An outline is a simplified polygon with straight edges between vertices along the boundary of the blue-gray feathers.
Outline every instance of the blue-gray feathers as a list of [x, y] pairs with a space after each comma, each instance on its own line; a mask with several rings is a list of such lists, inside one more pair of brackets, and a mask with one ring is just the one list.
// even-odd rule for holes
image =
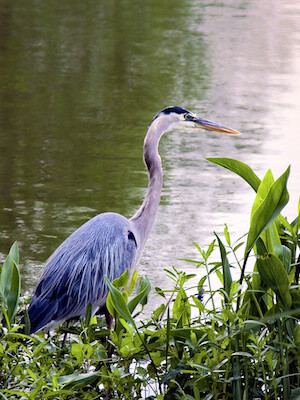
[[85, 315], [89, 303], [91, 302], [93, 313], [105, 305], [108, 289], [104, 278], [105, 274], [110, 281], [119, 276], [134, 265], [137, 246], [135, 236], [130, 223], [125, 217], [114, 213], [103, 213], [93, 218], [79, 228], [60, 245], [47, 262], [36, 289], [28, 310], [31, 326], [31, 333], [39, 330], [46, 326], [55, 326], [68, 319]]

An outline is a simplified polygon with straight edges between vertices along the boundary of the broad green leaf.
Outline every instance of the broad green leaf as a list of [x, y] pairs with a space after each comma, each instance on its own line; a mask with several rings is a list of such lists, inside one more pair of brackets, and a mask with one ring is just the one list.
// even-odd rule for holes
[[28, 314], [28, 310], [26, 308], [24, 318], [24, 333], [27, 335], [31, 334], [30, 333], [30, 328], [31, 324], [30, 323], [30, 319]]
[[[290, 262], [291, 254], [288, 248], [282, 246], [277, 226], [279, 224], [275, 220], [261, 235], [261, 237], [264, 241], [269, 252], [276, 254], [281, 260], [288, 272], [290, 268]], [[267, 196], [269, 191], [274, 183], [274, 179], [271, 171], [268, 170], [259, 187], [257, 193], [252, 209], [251, 214], [251, 222], [253, 216]], [[284, 219], [280, 214], [278, 218]]]
[[114, 285], [110, 282], [106, 276], [105, 277], [106, 281], [108, 285], [110, 291], [112, 303], [115, 309], [126, 321], [131, 323], [135, 326], [134, 320], [133, 319], [129, 310], [122, 294], [118, 289], [114, 287]]
[[177, 294], [173, 307], [173, 316], [176, 321], [177, 319], [177, 322], [181, 321], [183, 325], [189, 325], [190, 321], [191, 311], [191, 309], [187, 295], [184, 289], [180, 288]]
[[165, 304], [161, 304], [154, 312], [153, 310], [153, 316], [154, 320], [157, 320], [162, 314], [165, 310], [166, 307]]
[[279, 298], [283, 305], [287, 308], [291, 308], [292, 300], [291, 295], [289, 289], [289, 281], [287, 273], [283, 265], [280, 260], [276, 255], [270, 253], [265, 256], [259, 256], [257, 260], [257, 268], [263, 281], [277, 294]]
[[120, 276], [117, 278], [113, 280], [113, 283], [114, 287], [119, 289], [125, 287], [126, 283], [127, 284], [129, 273], [128, 269], [126, 269], [124, 273]]
[[81, 387], [85, 387], [92, 383], [93, 382], [100, 376], [100, 372], [91, 372], [87, 373], [75, 373], [68, 375], [57, 377], [57, 383], [61, 386], [67, 387], [68, 388]]
[[248, 235], [246, 247], [245, 252], [245, 257], [252, 248], [260, 235], [272, 224], [288, 201], [289, 197], [286, 187], [287, 180], [289, 175], [290, 167], [285, 171], [285, 173], [278, 178], [271, 187], [267, 195], [261, 204], [257, 209], [253, 215]]
[[12, 260], [12, 268], [11, 283], [10, 290], [7, 294], [7, 303], [8, 317], [11, 322], [14, 317], [16, 313], [19, 301], [21, 285], [20, 278], [19, 270], [14, 260]]
[[268, 193], [274, 182], [274, 178], [272, 173], [271, 170], [268, 170], [260, 184], [258, 188], [256, 197], [253, 204], [251, 212], [251, 221], [254, 214], [261, 204], [262, 202], [266, 197]]
[[221, 256], [222, 265], [223, 271], [223, 275], [224, 289], [228, 296], [230, 296], [230, 292], [232, 281], [231, 273], [230, 270], [230, 266], [226, 255], [226, 251], [224, 246], [218, 235], [215, 232], [215, 234], [217, 238], [220, 250]]
[[129, 280], [131, 281], [127, 283], [125, 290], [126, 289], [127, 291], [128, 283], [129, 283], [128, 294], [131, 295], [133, 291], [136, 284], [137, 279], [138, 275], [138, 273], [139, 272], [135, 271], [134, 272], [131, 279]]
[[120, 318], [119, 320], [122, 325], [125, 329], [126, 331], [132, 334], [133, 332], [132, 328], [131, 328], [123, 318]]
[[75, 357], [77, 361], [76, 364], [82, 364], [83, 362], [84, 357], [84, 353], [82, 349], [82, 344], [78, 343], [72, 343], [71, 352], [71, 354]]
[[238, 175], [242, 178], [256, 191], [257, 191], [260, 184], [260, 180], [258, 177], [249, 166], [244, 163], [243, 162], [228, 158], [206, 158], [206, 160], [224, 167], [232, 171]]
[[139, 303], [143, 305], [144, 305], [148, 302], [146, 300], [149, 293], [151, 289], [150, 280], [146, 277], [145, 277], [139, 282], [141, 282], [137, 289], [138, 291], [137, 295], [132, 299], [130, 301], [128, 304], [128, 308], [131, 314], [133, 312], [136, 307]]
[[106, 299], [106, 306], [108, 311], [111, 316], [115, 317], [115, 311], [114, 304], [113, 302], [111, 293], [109, 292]]
[[200, 312], [203, 312], [204, 310], [204, 306], [201, 300], [200, 301], [197, 297], [193, 297], [194, 302], [195, 304], [198, 308]]
[[143, 306], [147, 304], [148, 297], [148, 293], [149, 295], [151, 289], [151, 285], [149, 280], [147, 276], [145, 276], [140, 279], [140, 280], [137, 287], [137, 292], [139, 293], [143, 291], [146, 287], [147, 289], [144, 296], [141, 298], [140, 302]]
[[4, 304], [7, 308], [7, 297], [10, 291], [11, 286], [11, 282], [13, 270], [13, 266], [12, 262], [13, 260], [18, 267], [19, 261], [19, 255], [17, 242], [14, 242], [10, 249], [9, 253], [4, 262], [2, 268], [0, 278], [0, 293]]
[[279, 220], [280, 222], [287, 231], [293, 236], [294, 236], [294, 230], [291, 224], [290, 225], [286, 218], [281, 215], [279, 215]]
[[198, 292], [201, 292], [199, 291], [204, 289], [203, 288], [205, 282], [207, 278], [207, 275], [203, 276], [199, 281], [197, 287]]

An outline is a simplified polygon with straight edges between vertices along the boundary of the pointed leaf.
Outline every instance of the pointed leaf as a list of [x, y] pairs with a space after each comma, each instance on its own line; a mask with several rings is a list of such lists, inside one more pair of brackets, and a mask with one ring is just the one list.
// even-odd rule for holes
[[100, 372], [89, 372], [87, 373], [80, 373], [82, 374], [77, 373], [69, 374], [71, 375], [60, 376], [56, 379], [58, 384], [67, 388], [74, 388], [85, 387], [92, 383], [93, 382], [100, 376]]
[[274, 182], [274, 178], [272, 173], [271, 170], [268, 170], [260, 184], [258, 188], [256, 197], [253, 204], [251, 212], [251, 220], [256, 210], [258, 209], [262, 202], [266, 197], [268, 193]]
[[114, 287], [118, 288], [118, 289], [122, 288], [127, 284], [129, 272], [127, 268], [124, 273], [120, 276], [117, 278], [113, 280], [113, 283]]
[[256, 191], [257, 191], [260, 184], [260, 180], [258, 177], [249, 166], [244, 163], [243, 162], [228, 158], [206, 158], [206, 160], [224, 167], [232, 171], [238, 175], [242, 178]]
[[224, 235], [227, 243], [230, 247], [231, 242], [230, 240], [230, 236], [227, 225], [225, 223], [224, 230]]
[[266, 256], [262, 256], [257, 259], [257, 268], [264, 282], [277, 294], [283, 305], [287, 308], [291, 308], [292, 300], [291, 295], [289, 289], [289, 281], [287, 273], [284, 267], [279, 258], [275, 255], [270, 253]]
[[289, 175], [290, 167], [285, 171], [285, 173], [278, 178], [271, 187], [266, 197], [261, 204], [257, 209], [253, 215], [248, 235], [246, 247], [245, 252], [245, 258], [247, 253], [251, 250], [258, 238], [270, 225], [278, 216], [283, 207], [285, 206], [288, 201], [289, 197], [286, 187], [287, 180]]
[[147, 277], [143, 277], [140, 281], [138, 288], [138, 292], [136, 296], [132, 299], [130, 301], [128, 304], [128, 308], [131, 313], [133, 312], [136, 307], [139, 303], [143, 305], [147, 304], [147, 297], [151, 289], [150, 281]]
[[215, 244], [215, 238], [210, 244], [206, 252], [206, 260], [209, 258], [214, 248]]
[[126, 321], [131, 323], [135, 326], [134, 320], [133, 319], [129, 310], [122, 294], [118, 289], [114, 287], [112, 283], [110, 282], [106, 276], [105, 277], [105, 278], [109, 288], [113, 305], [113, 306], [116, 310]]
[[230, 291], [232, 282], [232, 279], [230, 270], [230, 266], [226, 255], [226, 251], [224, 246], [218, 235], [215, 232], [215, 234], [217, 238], [220, 250], [222, 263], [223, 271], [223, 275], [224, 289], [228, 296], [230, 295]]
[[173, 315], [174, 319], [178, 321], [179, 323], [181, 319], [182, 324], [185, 325], [189, 325], [190, 321], [191, 311], [191, 307], [186, 293], [184, 289], [180, 288], [177, 294], [173, 307]]
[[10, 249], [9, 253], [4, 262], [2, 268], [0, 278], [0, 293], [4, 304], [7, 308], [7, 297], [10, 291], [11, 286], [11, 282], [13, 270], [13, 266], [12, 262], [13, 260], [18, 267], [19, 261], [19, 255], [17, 242], [14, 242]]
[[14, 260], [12, 260], [12, 270], [11, 281], [10, 290], [7, 294], [7, 301], [8, 317], [10, 321], [11, 322], [16, 314], [19, 301], [21, 284], [19, 270]]
[[131, 295], [133, 291], [136, 284], [137, 279], [138, 275], [138, 273], [139, 272], [135, 271], [134, 272], [131, 279], [130, 278], [130, 283], [129, 281], [126, 286], [126, 291], [127, 289], [128, 283], [129, 283], [129, 287], [128, 291], [129, 295]]

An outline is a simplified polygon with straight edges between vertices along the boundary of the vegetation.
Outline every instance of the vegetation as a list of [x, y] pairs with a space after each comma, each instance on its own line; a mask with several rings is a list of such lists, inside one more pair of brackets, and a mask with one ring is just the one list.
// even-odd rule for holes
[[[251, 213], [249, 233], [233, 244], [226, 225], [223, 240], [219, 236], [205, 249], [199, 247], [199, 260], [185, 260], [195, 265], [195, 274], [189, 275], [174, 268], [166, 271], [167, 276], [174, 281], [173, 290], [165, 291], [155, 288], [163, 301], [147, 320], [142, 314], [151, 286], [146, 276], [138, 281], [136, 273], [129, 285], [127, 273], [113, 282], [107, 282], [111, 290], [106, 305], [116, 321], [113, 331], [108, 331], [103, 319], [92, 317], [89, 310], [84, 320], [67, 327], [61, 327], [51, 336], [40, 333], [29, 336], [19, 331], [24, 304], [20, 304], [20, 278], [18, 268], [19, 258], [17, 244], [13, 245], [2, 267], [0, 285], [2, 307], [0, 335], [0, 399], [195, 399], [267, 399], [300, 399], [300, 292], [299, 288], [300, 260], [299, 207], [296, 219], [290, 223], [280, 214], [289, 199], [286, 187], [289, 169], [275, 181], [270, 171], [260, 180], [247, 165], [232, 159], [208, 159], [242, 176], [257, 193]], [[221, 282], [218, 288], [213, 287], [216, 277]], [[69, 334], [67, 341], [63, 342], [65, 332]]]

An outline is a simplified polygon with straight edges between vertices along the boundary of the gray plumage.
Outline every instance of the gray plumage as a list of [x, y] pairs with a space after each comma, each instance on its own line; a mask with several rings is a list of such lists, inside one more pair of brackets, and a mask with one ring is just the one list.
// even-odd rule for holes
[[65, 240], [52, 255], [48, 260], [43, 271], [28, 309], [31, 326], [31, 333], [38, 331], [46, 327], [53, 328], [65, 321], [75, 317], [80, 317], [86, 314], [88, 304], [92, 304], [92, 313], [94, 314], [105, 306], [108, 290], [104, 276], [111, 281], [120, 276], [127, 268], [130, 272], [135, 268], [142, 254], [144, 247], [153, 225], [160, 199], [163, 181], [161, 161], [158, 151], [159, 140], [163, 134], [177, 126], [198, 127], [233, 134], [238, 132], [215, 123], [199, 118], [194, 114], [180, 107], [168, 107], [157, 114], [150, 125], [144, 141], [144, 159], [149, 175], [149, 183], [147, 193], [141, 206], [134, 216], [129, 220], [121, 215], [114, 213], [104, 213], [96, 216], [84, 224]]

